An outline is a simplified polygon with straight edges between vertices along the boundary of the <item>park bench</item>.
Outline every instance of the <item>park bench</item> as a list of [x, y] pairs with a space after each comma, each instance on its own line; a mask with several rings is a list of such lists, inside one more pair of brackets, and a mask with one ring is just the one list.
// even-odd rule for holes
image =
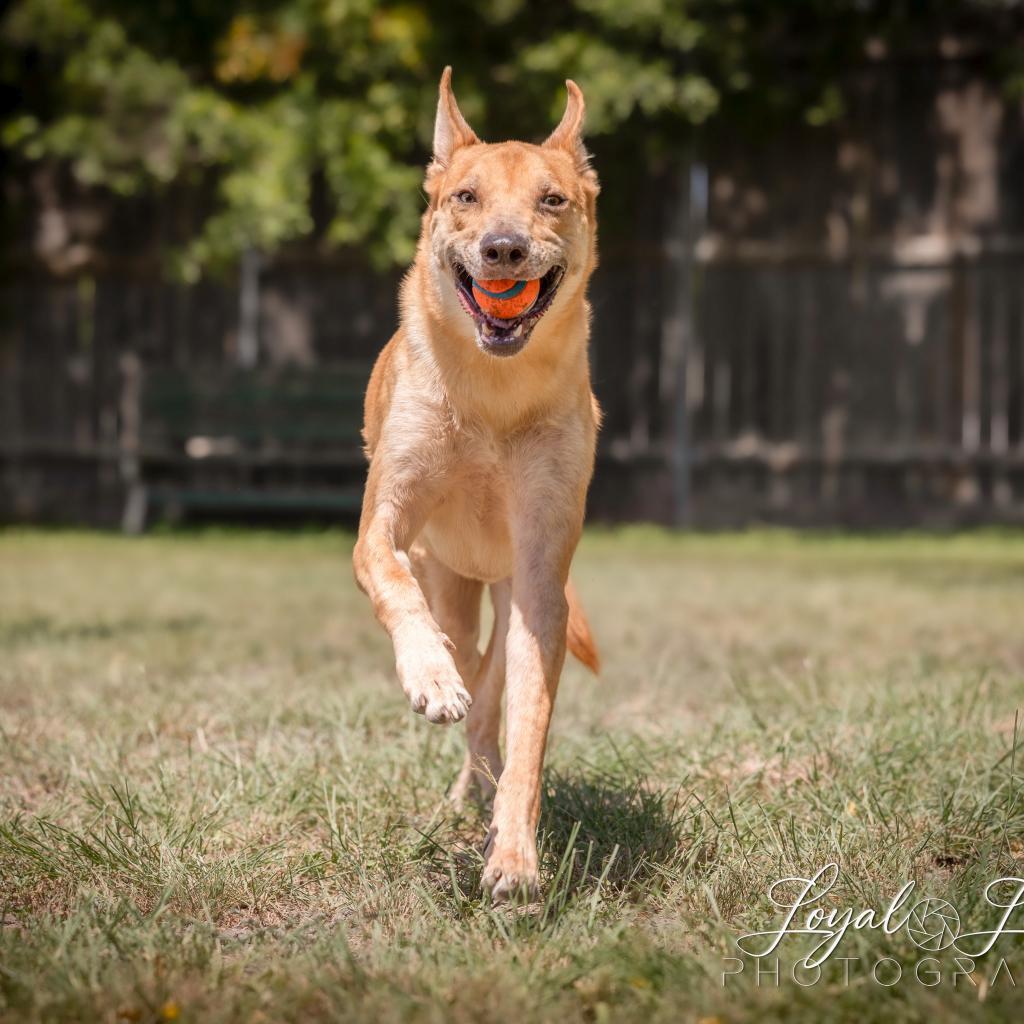
[[127, 491], [121, 526], [128, 533], [140, 533], [156, 513], [176, 519], [191, 511], [222, 514], [266, 514], [353, 515], [359, 510], [366, 469], [361, 440], [362, 402], [371, 367], [363, 364], [335, 365], [308, 369], [195, 371], [143, 367], [133, 356], [123, 361], [120, 468]]

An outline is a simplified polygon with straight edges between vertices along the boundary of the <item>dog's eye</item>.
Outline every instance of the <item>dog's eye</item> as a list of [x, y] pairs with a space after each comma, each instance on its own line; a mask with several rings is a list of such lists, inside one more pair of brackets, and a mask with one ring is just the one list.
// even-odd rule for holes
[[567, 202], [566, 198], [556, 193], [552, 193], [543, 197], [541, 201], [543, 206], [554, 209], [563, 207]]
[[452, 195], [456, 202], [467, 204], [476, 203], [476, 196], [471, 190], [461, 190]]

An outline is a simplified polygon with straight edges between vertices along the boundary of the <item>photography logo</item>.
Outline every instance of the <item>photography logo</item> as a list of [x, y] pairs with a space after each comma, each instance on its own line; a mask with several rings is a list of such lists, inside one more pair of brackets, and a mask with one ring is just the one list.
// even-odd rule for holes
[[927, 899], [919, 902], [911, 910], [906, 923], [906, 932], [915, 945], [923, 951], [936, 952], [950, 948], [960, 933], [960, 920], [958, 912], [949, 902], [939, 899]]
[[[909, 973], [920, 985], [940, 985], [945, 971], [954, 984], [980, 984], [977, 979], [983, 968], [991, 971], [991, 977], [981, 982], [989, 987], [1004, 978], [1015, 987], [1012, 968], [1004, 957], [981, 964], [1004, 936], [1024, 936], [1024, 878], [1001, 877], [985, 886], [977, 913], [997, 919], [981, 930], [966, 930], [956, 907], [943, 898], [914, 898], [915, 881], [908, 881], [884, 906], [838, 906], [829, 897], [839, 878], [839, 865], [830, 862], [811, 877], [789, 877], [777, 880], [766, 890], [769, 901], [783, 916], [778, 926], [738, 936], [735, 943], [742, 956], [724, 958], [731, 967], [722, 973], [722, 985], [752, 964], [755, 984], [761, 985], [765, 976], [779, 984], [782, 944], [792, 939], [799, 943], [800, 953], [790, 972], [795, 983], [805, 987], [821, 980], [824, 968], [842, 966], [843, 978], [849, 985], [851, 966], [865, 960], [875, 982], [888, 988]], [[887, 954], [875, 960], [845, 954], [843, 941], [859, 932], [906, 938], [913, 948], [909, 962]]]

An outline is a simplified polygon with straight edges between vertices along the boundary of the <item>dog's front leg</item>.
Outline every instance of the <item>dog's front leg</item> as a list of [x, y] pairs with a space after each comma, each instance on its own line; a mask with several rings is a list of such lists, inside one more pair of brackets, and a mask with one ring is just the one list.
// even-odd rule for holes
[[482, 881], [496, 903], [520, 892], [535, 893], [538, 872], [536, 837], [540, 806], [541, 775], [549, 725], [566, 648], [567, 605], [564, 591], [570, 561], [578, 539], [582, 514], [571, 513], [572, 522], [552, 522], [549, 508], [541, 512], [535, 504], [532, 513], [524, 508], [515, 527], [515, 568], [512, 583], [512, 607], [507, 639], [507, 711], [505, 768], [498, 783]]
[[472, 702], [452, 657], [452, 646], [435, 621], [411, 568], [407, 551], [426, 518], [435, 497], [432, 487], [399, 478], [382, 458], [373, 461], [365, 492], [358, 539], [352, 556], [357, 583], [370, 597], [376, 616], [392, 639], [398, 676], [413, 710], [435, 723], [457, 722], [465, 716]]

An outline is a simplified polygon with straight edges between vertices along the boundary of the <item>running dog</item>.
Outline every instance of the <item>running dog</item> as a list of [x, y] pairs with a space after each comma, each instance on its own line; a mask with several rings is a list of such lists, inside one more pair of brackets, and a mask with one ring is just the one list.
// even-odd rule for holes
[[[596, 201], [600, 187], [581, 138], [585, 101], [575, 82], [567, 81], [568, 99], [563, 119], [544, 143], [483, 143], [458, 110], [448, 67], [441, 77], [431, 162], [424, 181], [428, 201], [415, 260], [400, 289], [400, 327], [377, 359], [366, 394], [364, 438], [370, 464], [354, 558], [355, 577], [393, 641], [397, 673], [413, 710], [438, 724], [467, 719], [468, 752], [451, 796], [460, 801], [473, 788], [494, 801], [481, 884], [495, 902], [536, 891], [541, 773], [547, 735], [566, 648], [596, 673], [599, 655], [567, 574], [582, 528], [600, 413], [591, 391], [588, 358], [589, 308], [585, 291], [596, 262]], [[485, 311], [474, 296], [476, 282], [505, 284], [514, 295], [519, 281], [528, 282], [536, 300], [518, 315], [504, 320]], [[489, 587], [495, 620], [485, 653], [478, 650], [482, 589]], [[502, 690], [507, 690], [506, 758], [503, 765], [499, 742]]]

